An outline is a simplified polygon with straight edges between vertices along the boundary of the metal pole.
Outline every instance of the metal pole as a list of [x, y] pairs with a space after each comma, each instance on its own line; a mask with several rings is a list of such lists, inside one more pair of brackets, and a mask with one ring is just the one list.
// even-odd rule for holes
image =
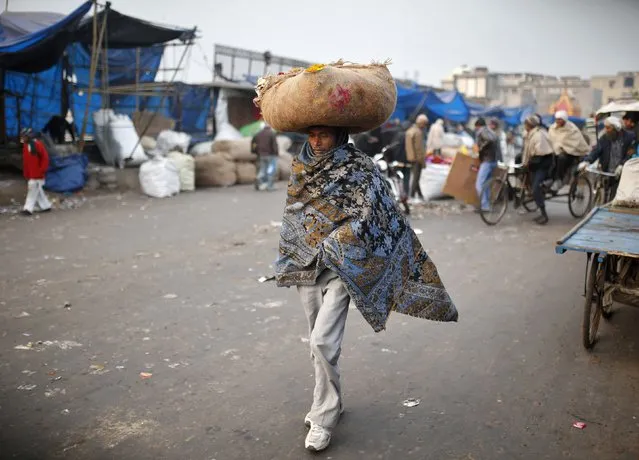
[[5, 11], [8, 11], [9, 5], [9, 0], [6, 0], [5, 9]]

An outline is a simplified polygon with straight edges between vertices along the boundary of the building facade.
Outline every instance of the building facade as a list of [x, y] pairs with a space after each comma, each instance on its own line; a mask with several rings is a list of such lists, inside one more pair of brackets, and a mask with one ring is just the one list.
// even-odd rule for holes
[[620, 72], [616, 75], [604, 76], [596, 76], [592, 77], [591, 82], [592, 87], [601, 91], [602, 97], [602, 103], [605, 104], [614, 100], [623, 99], [639, 98], [639, 72]]
[[570, 114], [576, 116], [587, 116], [602, 105], [602, 91], [592, 87], [590, 81], [573, 76], [560, 77], [531, 73], [507, 73], [491, 72], [485, 67], [468, 68], [466, 65], [454, 70], [451, 76], [441, 82], [447, 90], [457, 90], [469, 99], [487, 106], [501, 105], [505, 107], [514, 107], [524, 105], [534, 105], [539, 113], [552, 113], [555, 108], [560, 105], [570, 107]]

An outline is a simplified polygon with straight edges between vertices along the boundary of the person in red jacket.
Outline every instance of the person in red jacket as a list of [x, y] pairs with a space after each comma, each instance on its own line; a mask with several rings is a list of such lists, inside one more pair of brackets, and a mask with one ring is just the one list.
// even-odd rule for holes
[[28, 183], [28, 191], [23, 210], [26, 215], [32, 215], [37, 206], [40, 211], [45, 212], [51, 210], [51, 204], [46, 195], [43, 189], [45, 181], [45, 177], [49, 164], [49, 157], [46, 148], [42, 142], [31, 137], [31, 130], [26, 129], [21, 132], [20, 137], [20, 142], [22, 146], [23, 162], [23, 174]]

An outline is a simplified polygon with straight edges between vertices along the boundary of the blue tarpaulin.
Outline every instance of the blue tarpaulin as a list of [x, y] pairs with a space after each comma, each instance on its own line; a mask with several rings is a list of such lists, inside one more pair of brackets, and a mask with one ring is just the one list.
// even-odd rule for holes
[[42, 130], [52, 115], [61, 115], [62, 107], [62, 66], [59, 64], [47, 70], [36, 74], [30, 74], [6, 71], [4, 89], [5, 95], [5, 112], [6, 136], [11, 137], [17, 137], [21, 128], [31, 128], [36, 131]]
[[397, 84], [397, 103], [396, 108], [391, 118], [403, 121], [415, 116], [418, 113], [426, 113], [430, 119], [444, 118], [454, 122], [463, 123], [467, 122], [470, 116], [470, 111], [462, 95], [457, 92], [445, 92], [423, 91], [416, 87], [405, 87]]
[[78, 154], [67, 156], [60, 156], [50, 155], [50, 164], [46, 174], [46, 178], [44, 187], [52, 192], [61, 193], [73, 192], [83, 189], [87, 179], [86, 168], [88, 164], [88, 158], [83, 154]]
[[56, 64], [62, 55], [67, 44], [72, 41], [76, 29], [81, 19], [90, 9], [92, 2], [87, 1], [67, 16], [51, 13], [5, 11], [0, 16], [0, 69], [29, 73], [40, 72], [49, 68]]
[[[77, 131], [80, 132], [87, 102], [91, 55], [89, 49], [82, 44], [74, 43], [68, 47], [69, 62], [74, 72], [76, 83], [70, 106], [73, 113]], [[108, 75], [108, 85], [124, 85], [136, 83], [136, 49], [109, 49], [107, 53]], [[135, 96], [129, 95], [111, 95], [109, 101], [103, 101], [99, 92], [91, 95], [90, 114], [87, 125], [87, 133], [92, 134], [94, 130], [92, 114], [104, 106], [109, 106], [119, 113], [125, 113], [129, 115], [135, 110]], [[140, 83], [154, 82], [164, 51], [164, 46], [153, 46], [140, 49], [139, 64], [140, 73], [139, 78]], [[141, 109], [157, 110], [159, 107], [153, 105], [152, 98], [139, 98], [142, 100]], [[103, 77], [101, 69], [97, 69], [94, 88], [101, 88]], [[147, 103], [146, 99], [152, 101]], [[128, 111], [130, 107], [134, 108]]]

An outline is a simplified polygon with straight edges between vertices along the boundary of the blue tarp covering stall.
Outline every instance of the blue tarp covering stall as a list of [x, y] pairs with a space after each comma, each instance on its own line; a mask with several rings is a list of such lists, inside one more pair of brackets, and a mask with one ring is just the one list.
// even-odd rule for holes
[[30, 74], [14, 72], [6, 72], [4, 88], [5, 98], [5, 119], [6, 137], [17, 137], [21, 129], [27, 127], [38, 131], [43, 129], [52, 115], [61, 115], [62, 89], [62, 66], [59, 64], [47, 70], [36, 74]]
[[58, 62], [66, 47], [74, 38], [75, 31], [82, 18], [90, 9], [92, 2], [88, 1], [66, 16], [53, 13], [31, 12], [18, 12], [6, 11], [0, 14], [0, 69], [28, 73], [36, 73], [50, 68]]
[[467, 122], [470, 116], [470, 110], [461, 94], [457, 92], [443, 92], [437, 93], [433, 91], [423, 91], [416, 87], [405, 87], [397, 84], [397, 103], [395, 111], [390, 119], [398, 119], [402, 121], [409, 119], [419, 113], [426, 113], [430, 119], [446, 118], [451, 121], [461, 123]]
[[[67, 53], [70, 65], [74, 72], [76, 83], [76, 89], [71, 97], [71, 109], [74, 115], [76, 130], [80, 132], [87, 102], [87, 90], [89, 86], [91, 53], [87, 47], [79, 43], [75, 43], [69, 46]], [[136, 80], [136, 49], [109, 49], [107, 52], [108, 86], [133, 84]], [[87, 125], [87, 134], [93, 134], [93, 119], [91, 115], [104, 106], [112, 107], [116, 112], [130, 115], [135, 109], [135, 95], [111, 95], [107, 104], [98, 92], [91, 95], [90, 116]], [[164, 52], [164, 46], [153, 46], [140, 49], [139, 58], [139, 83], [148, 83], [154, 81]], [[100, 88], [103, 84], [102, 70], [98, 68], [94, 82], [95, 88]], [[146, 103], [148, 110], [155, 110], [159, 108], [151, 103]], [[132, 110], [125, 109], [133, 106]]]

